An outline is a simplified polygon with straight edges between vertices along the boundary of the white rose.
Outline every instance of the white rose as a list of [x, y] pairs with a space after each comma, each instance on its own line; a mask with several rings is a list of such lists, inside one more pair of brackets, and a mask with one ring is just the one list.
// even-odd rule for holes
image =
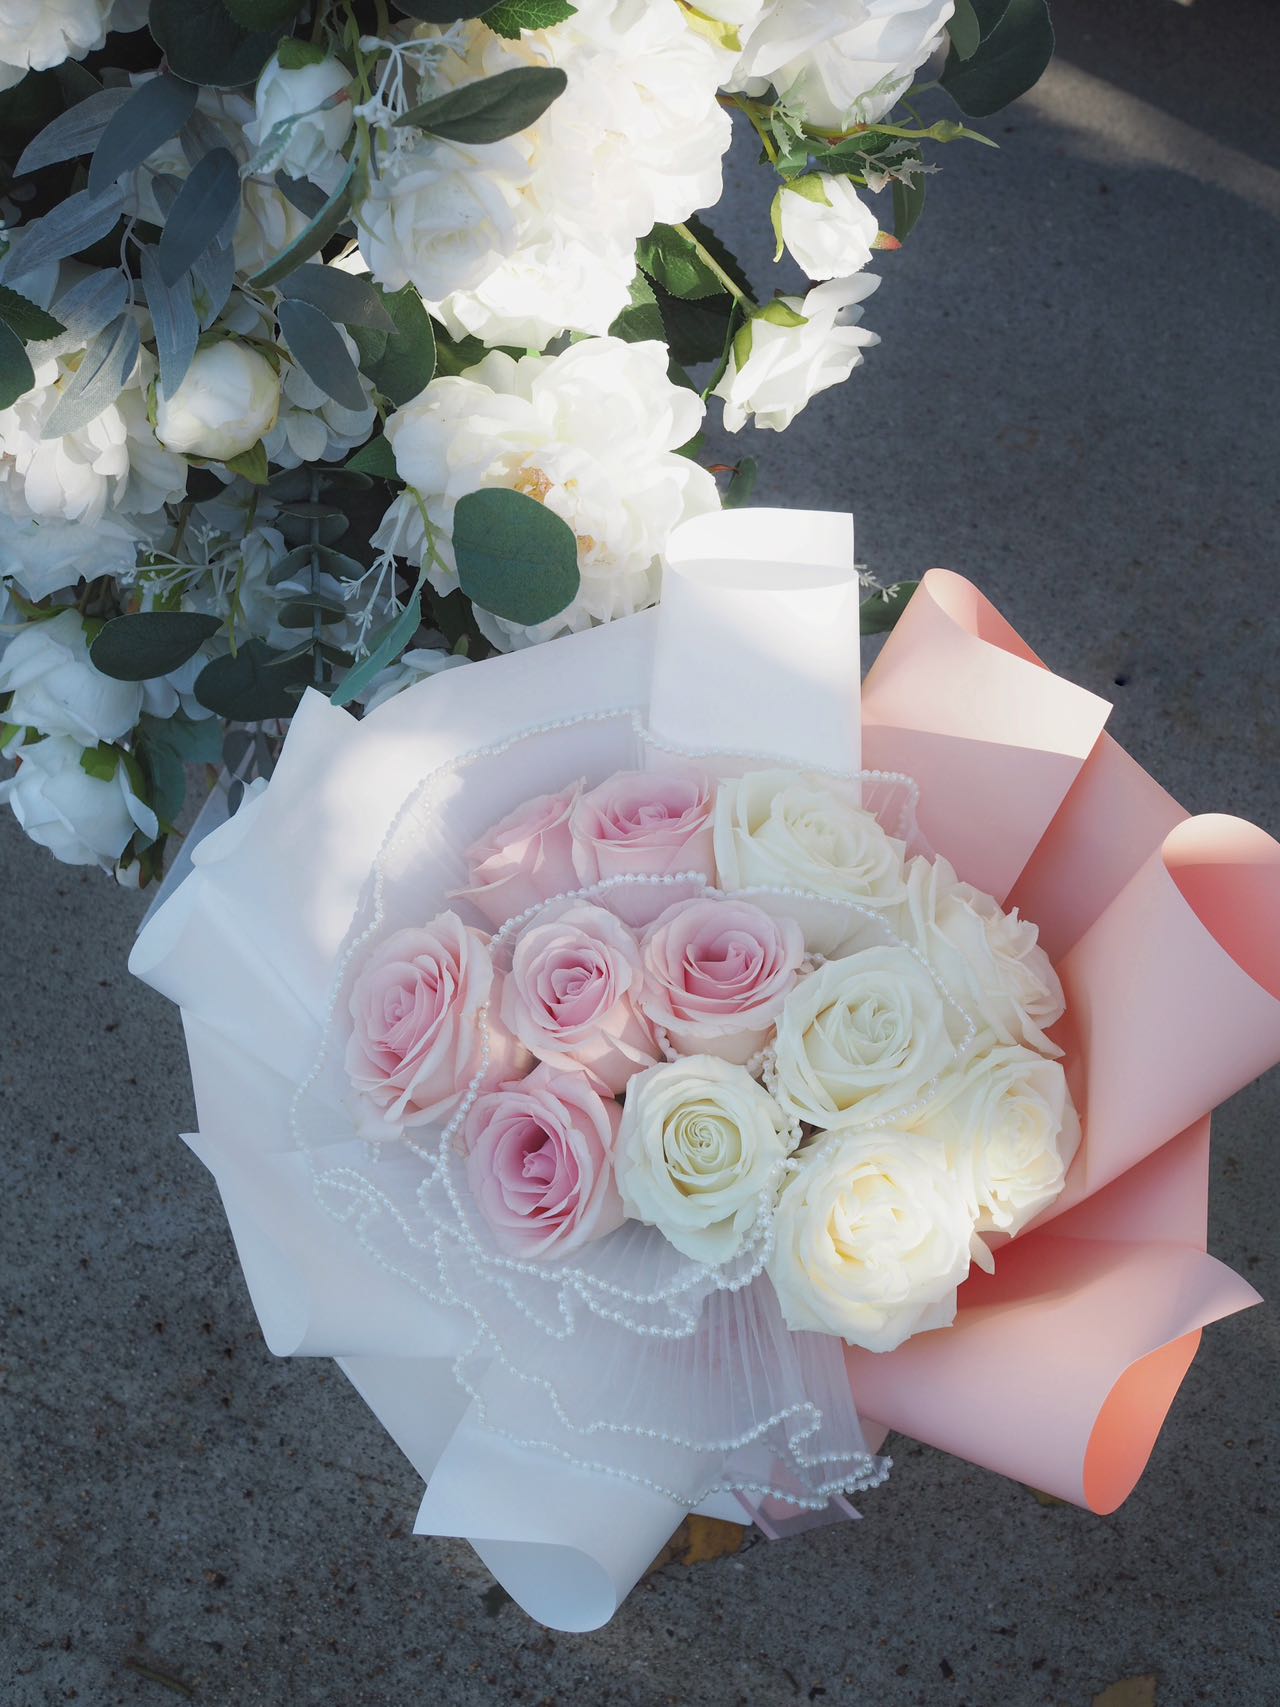
[[980, 1230], [1016, 1234], [1059, 1195], [1080, 1141], [1080, 1125], [1061, 1066], [1020, 1045], [998, 1045], [945, 1077], [932, 1104], [911, 1124], [914, 1130], [941, 1143], [949, 1172], [958, 1181]]
[[871, 209], [860, 200], [849, 179], [828, 174], [811, 174], [784, 184], [774, 196], [773, 218], [779, 241], [809, 278], [820, 282], [856, 274], [869, 263], [879, 224]]
[[99, 672], [90, 661], [83, 621], [75, 610], [65, 610], [55, 617], [27, 623], [13, 639], [0, 663], [0, 692], [13, 694], [4, 721], [48, 735], [68, 736], [84, 747], [117, 740], [135, 726], [141, 711], [142, 691], [140, 683], [118, 681]]
[[856, 324], [861, 314], [860, 303], [879, 285], [879, 276], [861, 273], [850, 279], [833, 280], [813, 286], [804, 298], [782, 295], [752, 317], [734, 339], [728, 366], [713, 393], [724, 400], [724, 425], [728, 431], [738, 432], [752, 416], [756, 427], [782, 432], [816, 393], [845, 381], [862, 359], [862, 350], [879, 342], [878, 335]]
[[519, 149], [506, 142], [471, 146], [434, 139], [390, 156], [356, 213], [361, 252], [372, 276], [387, 289], [396, 290], [411, 282], [429, 303], [480, 283], [515, 249], [520, 231], [519, 189], [529, 173]]
[[941, 1163], [941, 1152], [930, 1141], [893, 1130], [852, 1133], [801, 1158], [800, 1168], [787, 1180], [775, 1213], [775, 1248], [767, 1268], [789, 1328], [838, 1335], [850, 1343], [874, 1352], [891, 1351], [914, 1333], [950, 1325], [955, 1315], [956, 1289], [969, 1272], [973, 1222], [958, 1185]]
[[[458, 586], [449, 538], [456, 502], [481, 487], [508, 487], [533, 497], [562, 518], [577, 536], [581, 585], [569, 607], [542, 623], [528, 628], [477, 610], [480, 627], [499, 646], [507, 650], [627, 615], [658, 600], [663, 549], [672, 530], [681, 520], [719, 505], [713, 477], [675, 449], [696, 433], [704, 411], [696, 394], [669, 381], [665, 345], [604, 338], [576, 342], [558, 356], [527, 356], [517, 360], [495, 351], [463, 375], [438, 378], [388, 420], [386, 430], [401, 476], [420, 494], [438, 534], [438, 557], [428, 561], [428, 577], [438, 592], [448, 593]], [[421, 542], [421, 530], [400, 502], [389, 511], [374, 541], [402, 554]]]
[[901, 935], [920, 949], [950, 991], [981, 1027], [988, 1028], [1002, 1044], [1022, 1042], [1045, 1054], [1060, 1055], [1063, 1051], [1044, 1034], [1066, 1011], [1061, 984], [1046, 953], [1038, 944], [1038, 926], [1019, 918], [1016, 909], [1006, 914], [992, 897], [959, 880], [947, 859], [918, 856], [907, 865], [906, 903], [901, 916]]
[[472, 334], [488, 344], [540, 349], [566, 328], [603, 335], [629, 301], [629, 286], [635, 274], [635, 241], [621, 242], [602, 233], [590, 244], [549, 227], [522, 242], [517, 251], [471, 290], [459, 291], [430, 307], [455, 338]]
[[242, 274], [256, 272], [280, 255], [308, 226], [310, 218], [272, 183], [248, 177], [241, 184], [241, 209], [233, 239], [236, 268]]
[[787, 1122], [775, 1102], [744, 1068], [711, 1056], [691, 1056], [638, 1073], [628, 1084], [615, 1157], [616, 1178], [627, 1215], [656, 1227], [678, 1251], [707, 1266], [727, 1262], [742, 1248], [775, 1189], [789, 1146]]
[[0, 492], [13, 519], [33, 518], [95, 523], [122, 499], [129, 474], [128, 430], [120, 411], [112, 404], [84, 426], [60, 437], [43, 438], [43, 427], [61, 395], [73, 368], [53, 357], [40, 360], [36, 346], [33, 387], [0, 413]]
[[835, 132], [883, 117], [911, 83], [915, 71], [942, 45], [943, 31], [954, 10], [954, 0], [774, 0], [752, 30], [731, 79], [731, 86], [759, 94], [771, 83], [791, 110], [799, 112], [812, 124]]
[[155, 840], [160, 830], [153, 811], [133, 793], [124, 764], [119, 764], [110, 781], [89, 775], [80, 764], [81, 744], [67, 737], [55, 736], [22, 747], [17, 773], [0, 784], [0, 800], [7, 800], [27, 835], [67, 864], [97, 864], [110, 871], [137, 828], [147, 840]]
[[79, 60], [105, 43], [112, 0], [0, 0], [0, 90], [14, 86], [31, 70], [49, 70], [70, 58]]
[[197, 351], [178, 390], [171, 400], [158, 390], [156, 432], [162, 444], [178, 452], [223, 462], [253, 447], [275, 424], [280, 399], [280, 382], [275, 370], [262, 354], [232, 340], [223, 340]]
[[948, 1030], [949, 1007], [926, 967], [905, 947], [884, 946], [865, 949], [821, 966], [788, 996], [777, 1022], [775, 1095], [790, 1115], [824, 1130], [862, 1126], [889, 1118], [905, 1118], [927, 1096], [942, 1073], [956, 1061], [956, 1051]]
[[[350, 98], [334, 102], [332, 98], [349, 89], [350, 75], [335, 57], [318, 57], [316, 62], [292, 68], [282, 67], [278, 48], [259, 76], [254, 98], [255, 118], [245, 130], [249, 141], [256, 148], [278, 143], [279, 153], [272, 153], [271, 166], [299, 179], [324, 174], [345, 142], [354, 121]], [[299, 44], [289, 44], [296, 51]]]
[[[717, 787], [713, 823], [715, 861], [722, 886], [732, 891], [762, 884], [800, 887], [825, 897], [853, 902], [894, 918], [906, 892], [903, 880], [904, 843], [887, 835], [872, 813], [858, 805], [853, 786], [841, 780], [785, 770], [764, 770], [722, 780]], [[851, 918], [842, 918], [832, 924], [842, 935], [851, 924]]]

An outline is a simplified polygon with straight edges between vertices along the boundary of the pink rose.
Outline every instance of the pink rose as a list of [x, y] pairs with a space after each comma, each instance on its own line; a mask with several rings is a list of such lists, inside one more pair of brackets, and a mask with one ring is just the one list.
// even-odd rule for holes
[[503, 982], [502, 1020], [511, 1033], [540, 1060], [564, 1069], [585, 1069], [611, 1091], [620, 1091], [633, 1074], [660, 1058], [651, 1031], [635, 1005], [642, 979], [641, 952], [634, 936], [611, 912], [588, 903], [570, 903], [551, 921], [526, 927], [515, 944], [510, 972]]
[[[666, 876], [690, 870], [715, 879], [712, 820], [714, 787], [705, 776], [692, 773], [681, 775], [637, 771], [619, 772], [580, 797], [571, 813], [572, 855], [580, 883], [585, 886], [618, 875]], [[647, 925], [671, 900], [652, 884], [623, 885], [611, 894], [609, 905], [635, 926]]]
[[601, 1096], [585, 1073], [561, 1071], [544, 1063], [526, 1077], [476, 1099], [463, 1126], [468, 1180], [478, 1207], [504, 1254], [523, 1259], [570, 1251], [619, 1227], [625, 1217], [612, 1172], [612, 1154], [621, 1115], [619, 1104]]
[[644, 983], [639, 1000], [643, 1012], [666, 1033], [672, 1046], [679, 1054], [709, 1054], [743, 1065], [765, 1043], [784, 1000], [796, 984], [805, 949], [803, 933], [793, 919], [776, 919], [748, 901], [703, 897], [677, 903], [666, 910], [649, 929], [643, 941]]
[[[400, 1137], [403, 1128], [445, 1122], [453, 1115], [482, 1064], [484, 1035], [479, 1015], [490, 999], [494, 975], [486, 940], [449, 911], [424, 926], [400, 930], [377, 944], [355, 981], [348, 1004], [353, 1025], [344, 1060], [364, 1117], [360, 1130], [370, 1137]], [[518, 1050], [490, 1019], [490, 1082], [516, 1068]]]
[[581, 886], [573, 863], [570, 817], [584, 784], [580, 781], [559, 792], [539, 796], [519, 806], [491, 829], [466, 852], [470, 886], [453, 892], [453, 897], [470, 900], [496, 928], [533, 905]]

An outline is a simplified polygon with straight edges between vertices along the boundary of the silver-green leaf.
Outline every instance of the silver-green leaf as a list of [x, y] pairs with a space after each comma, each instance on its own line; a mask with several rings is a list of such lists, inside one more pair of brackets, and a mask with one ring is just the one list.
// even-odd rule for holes
[[113, 113], [95, 149], [88, 173], [88, 189], [92, 195], [101, 195], [124, 174], [137, 168], [148, 156], [182, 128], [195, 109], [197, 91], [194, 85], [163, 73], [134, 87], [125, 103]]
[[41, 439], [54, 439], [84, 427], [115, 401], [132, 371], [139, 352], [140, 336], [136, 319], [125, 313], [98, 334], [86, 350], [83, 359], [44, 424], [41, 433]]
[[158, 262], [161, 275], [167, 284], [174, 284], [208, 248], [228, 238], [240, 204], [240, 181], [237, 163], [228, 149], [220, 147], [212, 150], [195, 165], [173, 204], [158, 246]]
[[368, 406], [356, 367], [336, 326], [317, 308], [309, 303], [289, 298], [280, 303], [276, 312], [281, 332], [291, 354], [314, 383], [345, 408], [360, 412]]

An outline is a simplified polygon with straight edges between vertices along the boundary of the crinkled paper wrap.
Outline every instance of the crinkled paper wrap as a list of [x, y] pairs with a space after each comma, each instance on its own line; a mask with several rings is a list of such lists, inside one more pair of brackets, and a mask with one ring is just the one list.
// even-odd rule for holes
[[[334, 1356], [427, 1483], [417, 1531], [466, 1537], [515, 1598], [544, 1624], [581, 1631], [606, 1622], [686, 1509], [653, 1491], [513, 1445], [486, 1429], [450, 1373], [460, 1323], [377, 1264], [322, 1207], [291, 1132], [290, 1103], [315, 1058], [338, 960], [365, 880], [413, 780], [521, 729], [594, 712], [647, 710], [656, 735], [687, 747], [757, 752], [843, 771], [862, 766], [916, 777], [924, 833], [963, 875], [1036, 919], [1068, 989], [1066, 1045], [1086, 1135], [1062, 1200], [963, 1288], [957, 1323], [881, 1356], [850, 1350], [847, 1373], [872, 1443], [891, 1427], [1102, 1512], [1115, 1508], [1134, 1485], [1205, 1324], [1257, 1301], [1252, 1288], [1204, 1253], [1209, 1109], [1280, 1057], [1280, 847], [1238, 819], [1188, 817], [1104, 732], [1107, 704], [1051, 674], [969, 582], [940, 570], [925, 578], [858, 697], [856, 581], [849, 518], [756, 510], [696, 521], [674, 543], [663, 608], [417, 684], [359, 723], [313, 692], [304, 696], [271, 785], [195, 849], [191, 872], [146, 923], [130, 966], [183, 1008], [201, 1133], [186, 1140], [215, 1176], [264, 1334], [274, 1353]], [[721, 1496], [714, 1514], [746, 1516]]]

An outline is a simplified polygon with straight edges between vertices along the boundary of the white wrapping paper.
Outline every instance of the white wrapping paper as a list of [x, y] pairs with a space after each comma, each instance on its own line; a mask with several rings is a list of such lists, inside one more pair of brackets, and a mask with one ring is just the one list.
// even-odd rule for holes
[[[470, 1325], [377, 1263], [319, 1198], [290, 1126], [290, 1105], [319, 1048], [336, 967], [375, 856], [414, 781], [465, 755], [531, 729], [602, 712], [650, 714], [659, 739], [687, 747], [749, 752], [846, 771], [858, 768], [858, 594], [849, 517], [758, 511], [699, 519], [674, 539], [666, 608], [541, 647], [422, 681], [361, 722], [307, 693], [270, 786], [196, 850], [191, 871], [143, 927], [130, 968], [183, 1008], [201, 1131], [186, 1141], [214, 1175], [268, 1345], [280, 1355], [333, 1355], [428, 1484], [417, 1532], [467, 1537], [512, 1596], [540, 1621], [570, 1631], [605, 1623], [692, 1503], [506, 1440], [480, 1421], [476, 1401], [450, 1375]], [[519, 799], [567, 778], [550, 736], [532, 745]], [[458, 809], [495, 818], [514, 802], [485, 800], [481, 776]], [[704, 1509], [745, 1518], [730, 1496], [716, 1495]], [[342, 1166], [345, 1148], [335, 1133], [323, 1153], [326, 1166]], [[601, 725], [595, 762], [611, 766], [608, 725]]]

